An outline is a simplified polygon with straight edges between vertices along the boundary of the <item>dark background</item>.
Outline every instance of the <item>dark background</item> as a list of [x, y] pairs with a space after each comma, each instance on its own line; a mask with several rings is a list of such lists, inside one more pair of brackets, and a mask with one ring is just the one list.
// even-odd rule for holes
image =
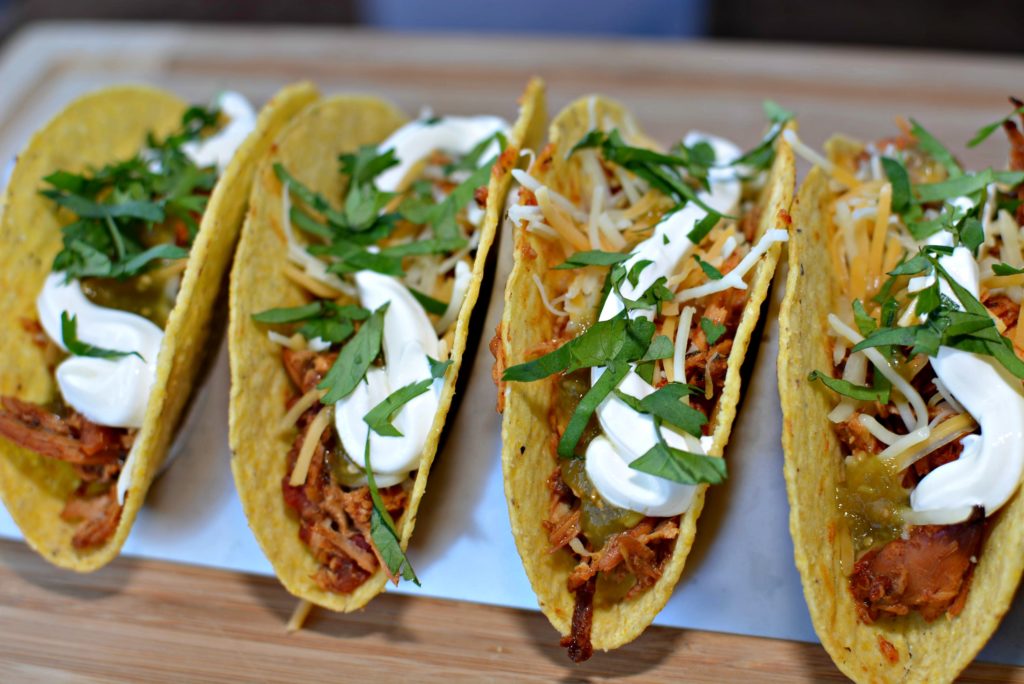
[[0, 0], [0, 41], [28, 22], [51, 19], [97, 19], [164, 20], [245, 23], [296, 23], [358, 25], [395, 30], [452, 31], [625, 36], [662, 38], [711, 37], [773, 41], [879, 45], [991, 52], [1021, 52], [1024, 48], [1024, 3], [1019, 0], [863, 0], [859, 1], [799, 0], [513, 0], [502, 2], [491, 0], [241, 0]]

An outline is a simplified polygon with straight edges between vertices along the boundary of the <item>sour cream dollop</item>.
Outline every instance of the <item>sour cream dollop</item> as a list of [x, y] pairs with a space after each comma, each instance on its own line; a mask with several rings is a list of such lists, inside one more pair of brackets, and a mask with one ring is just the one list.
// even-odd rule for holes
[[[362, 306], [374, 311], [388, 302], [388, 308], [384, 315], [383, 340], [384, 368], [371, 367], [365, 378], [352, 393], [337, 402], [335, 409], [335, 426], [345, 451], [356, 465], [364, 467], [363, 456], [369, 427], [363, 418], [374, 407], [399, 388], [431, 377], [428, 356], [437, 359], [439, 342], [426, 312], [401, 282], [394, 278], [371, 271], [360, 271], [354, 275]], [[418, 468], [420, 457], [436, 413], [444, 380], [440, 378], [433, 382], [431, 389], [406, 403], [394, 416], [393, 425], [402, 433], [401, 437], [384, 436], [370, 431], [370, 463], [378, 486], [387, 486], [402, 481], [409, 472]]]
[[[612, 393], [599, 406], [596, 412], [603, 433], [593, 439], [586, 452], [586, 473], [601, 496], [614, 506], [657, 517], [677, 515], [687, 510], [696, 491], [696, 486], [681, 484], [630, 468], [629, 464], [640, 457], [658, 442], [653, 416], [637, 413]], [[695, 246], [686, 236], [708, 213], [692, 201], [657, 225], [652, 236], [639, 244], [623, 265], [628, 270], [642, 259], [652, 261], [640, 273], [635, 286], [627, 281], [622, 283], [622, 295], [630, 299], [639, 298], [658, 278], [670, 276], [681, 260], [689, 257]], [[709, 169], [710, 190], [699, 193], [700, 199], [719, 213], [732, 214], [740, 201], [741, 183], [732, 167]], [[687, 135], [685, 143], [690, 146], [705, 140], [713, 147], [718, 165], [727, 165], [740, 156], [740, 150], [728, 140], [694, 132]], [[710, 448], [710, 439], [685, 437], [670, 429], [662, 428], [661, 432], [670, 447], [701, 453]], [[654, 388], [631, 370], [618, 387], [624, 393], [641, 399], [654, 392]], [[606, 299], [599, 316], [599, 320], [608, 320], [621, 312], [624, 306], [620, 298], [613, 293]], [[601, 376], [606, 368], [594, 367], [591, 373], [592, 386]], [[653, 311], [633, 310], [629, 316], [653, 318]]]
[[142, 360], [133, 355], [114, 359], [72, 356], [63, 361], [56, 369], [55, 376], [65, 402], [92, 422], [110, 427], [137, 428], [142, 426], [150, 393], [155, 382], [158, 355], [164, 332], [148, 319], [130, 312], [98, 306], [85, 297], [77, 280], [66, 283], [64, 273], [50, 273], [36, 301], [40, 323], [47, 334], [60, 348], [66, 351], [61, 330], [61, 316], [63, 311], [77, 318], [77, 334], [80, 341], [103, 348], [141, 354]]
[[[400, 280], [371, 271], [357, 272], [354, 276], [361, 306], [372, 311], [389, 302], [384, 318], [383, 340], [384, 368], [370, 367], [366, 377], [351, 394], [337, 402], [335, 409], [335, 427], [346, 453], [359, 469], [365, 466], [363, 457], [368, 433], [370, 441], [370, 464], [377, 485], [382, 487], [399, 483], [412, 471], [419, 467], [420, 458], [435, 417], [444, 383], [443, 377], [434, 380], [430, 390], [407, 402], [394, 417], [393, 424], [402, 437], [383, 436], [371, 431], [363, 418], [374, 407], [399, 388], [432, 377], [428, 357], [437, 359], [439, 355], [439, 337], [457, 316], [471, 278], [471, 270], [461, 261], [456, 261], [451, 300], [436, 330], [426, 312]], [[508, 135], [510, 128], [503, 119], [491, 116], [453, 117], [421, 119], [402, 126], [376, 148], [380, 153], [393, 148], [399, 163], [377, 177], [374, 183], [381, 191], [398, 192], [412, 168], [435, 151], [464, 156], [484, 140], [498, 132]], [[481, 156], [482, 163], [501, 150], [496, 140]], [[484, 213], [477, 208], [478, 216], [474, 222], [474, 203], [469, 202], [470, 218], [477, 226]]]
[[226, 124], [214, 134], [202, 140], [191, 141], [182, 145], [183, 151], [200, 167], [217, 165], [219, 173], [223, 172], [234, 156], [237, 149], [255, 128], [257, 117], [256, 111], [244, 96], [234, 91], [226, 91], [217, 96], [216, 105], [228, 120]]
[[[921, 480], [910, 496], [916, 524], [947, 524], [967, 520], [974, 506], [982, 506], [989, 516], [1007, 502], [1019, 486], [1024, 468], [1024, 394], [1021, 382], [993, 358], [943, 346], [931, 361], [934, 371], [945, 387], [981, 427], [981, 435], [968, 435], [962, 439], [963, 451], [959, 459], [938, 467]], [[954, 280], [977, 298], [979, 294], [979, 268], [970, 251], [964, 247], [957, 247], [952, 254], [940, 257], [939, 262]], [[952, 246], [952, 235], [943, 231], [929, 243]], [[954, 301], [958, 301], [948, 283], [940, 278], [940, 292]]]
[[[465, 155], [485, 139], [501, 132], [507, 137], [511, 131], [508, 123], [500, 117], [490, 116], [447, 116], [437, 119], [419, 119], [401, 127], [377, 147], [379, 151], [394, 150], [399, 163], [380, 174], [375, 181], [380, 191], [397, 192], [413, 167], [436, 150], [457, 155]], [[494, 141], [479, 158], [482, 163], [501, 151], [498, 142]]]

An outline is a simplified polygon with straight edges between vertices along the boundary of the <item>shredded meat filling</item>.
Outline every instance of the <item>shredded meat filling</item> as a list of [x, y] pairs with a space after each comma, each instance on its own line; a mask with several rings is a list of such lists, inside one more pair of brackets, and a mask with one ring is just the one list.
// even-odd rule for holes
[[[320, 566], [313, 578], [322, 589], [338, 593], [351, 593], [368, 579], [381, 565], [371, 541], [370, 526], [372, 503], [368, 486], [348, 490], [338, 481], [329, 463], [336, 446], [336, 438], [332, 430], [325, 430], [313, 454], [304, 484], [297, 486], [290, 485], [289, 480], [311, 422], [321, 407], [318, 403], [299, 418], [299, 432], [288, 455], [286, 474], [282, 480], [282, 491], [286, 505], [299, 517], [299, 537], [307, 546]], [[333, 364], [336, 354], [284, 349], [283, 361], [291, 379], [303, 393], [315, 387]], [[389, 513], [396, 519], [400, 517], [407, 503], [407, 493], [401, 484], [379, 490], [382, 500]]]
[[575, 590], [575, 601], [570, 634], [560, 639], [560, 645], [565, 648], [570, 659], [575, 663], [580, 663], [589, 659], [593, 653], [591, 638], [593, 615], [593, 601], [596, 588], [596, 577], [586, 582]]
[[932, 525], [911, 527], [907, 538], [895, 539], [879, 549], [868, 551], [855, 565], [851, 580], [851, 587], [860, 620], [869, 625], [883, 615], [905, 615], [916, 609], [926, 621], [932, 621], [945, 614], [955, 616], [962, 610], [984, 536], [985, 520], [979, 509], [969, 521], [952, 525]]
[[80, 524], [72, 539], [74, 548], [83, 549], [102, 545], [113, 535], [120, 519], [121, 507], [117, 500], [115, 485], [135, 436], [122, 428], [112, 428], [92, 423], [75, 411], [63, 418], [40, 405], [5, 396], [0, 398], [0, 435], [21, 447], [43, 456], [70, 463], [79, 476], [80, 484], [70, 495], [60, 516], [65, 521]]

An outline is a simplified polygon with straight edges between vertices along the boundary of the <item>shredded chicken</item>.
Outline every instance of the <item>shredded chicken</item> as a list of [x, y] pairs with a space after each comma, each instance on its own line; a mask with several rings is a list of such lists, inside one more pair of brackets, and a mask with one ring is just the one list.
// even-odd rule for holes
[[596, 576], [576, 589], [573, 615], [570, 634], [560, 639], [560, 645], [567, 649], [567, 655], [575, 663], [580, 663], [589, 659], [593, 653], [593, 648], [591, 642], [591, 635], [593, 616], [593, 601], [596, 588]]
[[[312, 457], [305, 482], [300, 486], [289, 485], [290, 475], [312, 420], [320, 408], [318, 403], [299, 417], [299, 432], [288, 455], [287, 473], [282, 479], [282, 491], [286, 505], [296, 513], [300, 522], [299, 537], [307, 545], [320, 566], [313, 578], [322, 589], [339, 593], [351, 593], [369, 578], [381, 565], [371, 542], [370, 527], [372, 501], [367, 486], [346, 490], [336, 478], [330, 466], [331, 453], [336, 447], [336, 438], [332, 430], [324, 431]], [[302, 393], [312, 389], [331, 367], [337, 354], [283, 349], [283, 360], [290, 377]], [[400, 517], [407, 503], [407, 492], [400, 484], [380, 490], [382, 501], [394, 519]]]
[[79, 476], [80, 484], [70, 495], [61, 514], [63, 520], [80, 524], [72, 539], [73, 547], [80, 549], [98, 546], [106, 542], [117, 528], [122, 509], [116, 498], [116, 483], [134, 438], [134, 434], [122, 428], [112, 428], [95, 424], [73, 411], [66, 417], [60, 416], [42, 406], [10, 397], [0, 397], [0, 435], [21, 447], [43, 456], [70, 463]]
[[72, 546], [79, 550], [102, 545], [113, 535], [119, 523], [122, 509], [117, 500], [116, 487], [112, 486], [116, 481], [116, 475], [113, 480], [105, 481], [106, 487], [100, 494], [89, 495], [90, 483], [82, 483], [68, 500], [60, 515], [61, 519], [73, 523], [80, 523], [72, 539]]
[[945, 614], [955, 616], [962, 610], [984, 535], [985, 519], [979, 509], [968, 522], [952, 525], [934, 525], [911, 527], [907, 538], [895, 539], [879, 549], [868, 551], [855, 565], [851, 580], [851, 590], [855, 599], [860, 620], [869, 625], [883, 615], [905, 615], [916, 609], [926, 621], [932, 621]]
[[[609, 573], [624, 563], [636, 578], [636, 582], [627, 594], [627, 599], [638, 595], [654, 584], [659, 579], [672, 550], [679, 531], [676, 518], [652, 518], [648, 517], [629, 530], [612, 536], [601, 549], [588, 558], [582, 559], [569, 575], [568, 586], [572, 592], [601, 572]], [[641, 552], [638, 547], [644, 547], [649, 553]]]
[[989, 294], [981, 301], [990, 313], [996, 316], [1000, 319], [1007, 329], [1012, 328], [1017, 325], [1020, 306], [1007, 296], [1002, 294]]

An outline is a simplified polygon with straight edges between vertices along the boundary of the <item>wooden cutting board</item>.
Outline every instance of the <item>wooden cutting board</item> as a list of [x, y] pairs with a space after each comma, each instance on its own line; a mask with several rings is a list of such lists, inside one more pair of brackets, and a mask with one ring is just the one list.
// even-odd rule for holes
[[[625, 100], [654, 137], [667, 140], [679, 134], [681, 123], [743, 140], [762, 125], [759, 103], [768, 96], [801, 113], [801, 135], [815, 147], [836, 130], [870, 138], [890, 128], [894, 113], [911, 113], [927, 121], [940, 139], [967, 140], [979, 123], [1002, 116], [1007, 89], [1018, 85], [1024, 60], [947, 54], [713, 43], [686, 43], [400, 35], [336, 29], [69, 23], [38, 25], [15, 36], [0, 56], [0, 160], [9, 159], [34, 129], [71, 95], [112, 80], [152, 82], [199, 101], [228, 85], [264, 99], [285, 81], [311, 77], [324, 91], [357, 90], [384, 94], [412, 113], [425, 101], [449, 114], [507, 110], [510, 94], [519, 93], [530, 75], [540, 74], [548, 81], [552, 112], [579, 95], [597, 90]], [[344, 617], [314, 611], [302, 633], [287, 635], [283, 628], [296, 602], [271, 579], [144, 560], [123, 559], [92, 575], [76, 575], [51, 568], [21, 544], [0, 541], [0, 681], [236, 681], [433, 680], [584, 681], [618, 678], [633, 680], [742, 681], [843, 680], [818, 645], [706, 632], [653, 628], [634, 644], [578, 667], [567, 662], [548, 623], [540, 613], [386, 594], [361, 613]], [[1024, 669], [975, 663], [963, 676], [966, 681], [1024, 681]], [[999, 163], [981, 149], [966, 157], [968, 164]]]

